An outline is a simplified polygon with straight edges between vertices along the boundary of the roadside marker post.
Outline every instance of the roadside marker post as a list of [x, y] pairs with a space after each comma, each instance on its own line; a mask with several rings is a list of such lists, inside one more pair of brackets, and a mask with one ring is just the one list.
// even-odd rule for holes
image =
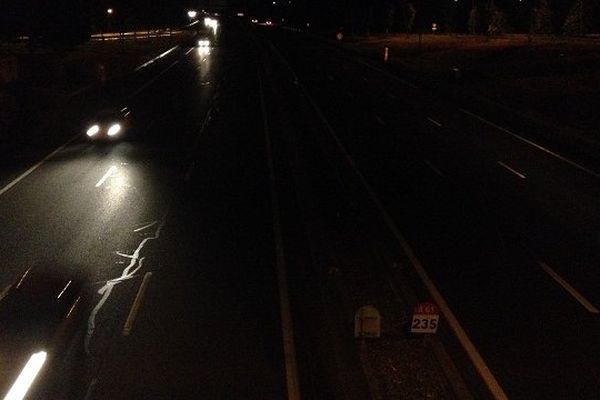
[[367, 305], [359, 308], [355, 314], [355, 321], [354, 334], [355, 338], [365, 339], [368, 338], [379, 338], [381, 334], [381, 316], [379, 312], [375, 307]]

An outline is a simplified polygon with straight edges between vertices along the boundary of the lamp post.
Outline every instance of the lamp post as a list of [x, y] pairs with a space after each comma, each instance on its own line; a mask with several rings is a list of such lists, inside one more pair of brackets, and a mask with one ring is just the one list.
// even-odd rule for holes
[[[108, 33], [112, 33], [112, 16], [114, 13], [114, 9], [112, 8], [107, 8], [106, 13], [107, 19], [107, 23], [106, 28], [108, 32]], [[104, 41], [104, 36], [103, 39]]]

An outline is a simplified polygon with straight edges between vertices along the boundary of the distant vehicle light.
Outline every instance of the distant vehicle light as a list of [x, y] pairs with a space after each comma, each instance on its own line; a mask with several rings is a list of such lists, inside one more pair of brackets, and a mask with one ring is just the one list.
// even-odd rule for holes
[[268, 20], [266, 21], [266, 25], [272, 25], [272, 21]]
[[252, 19], [252, 23], [258, 23], [258, 20], [256, 19]]
[[26, 395], [35, 379], [45, 363], [48, 354], [44, 351], [40, 351], [40, 352], [32, 354], [30, 358], [9, 391], [4, 398], [4, 400], [22, 400]]
[[244, 17], [245, 14], [242, 12], [238, 12], [237, 15], [239, 17]]
[[107, 134], [109, 136], [114, 136], [119, 133], [121, 129], [121, 125], [117, 123], [115, 124], [114, 124], [108, 129]]
[[205, 39], [202, 39], [198, 41], [198, 46], [201, 47], [209, 47], [210, 45], [210, 41]]
[[97, 124], [92, 126], [87, 130], [87, 132], [86, 133], [88, 137], [91, 137], [98, 133], [100, 129], [100, 128]]
[[216, 33], [218, 26], [218, 21], [215, 19], [208, 17], [207, 16], [204, 20], [204, 23], [205, 27], [210, 28], [214, 31], [212, 32], [216, 34]]

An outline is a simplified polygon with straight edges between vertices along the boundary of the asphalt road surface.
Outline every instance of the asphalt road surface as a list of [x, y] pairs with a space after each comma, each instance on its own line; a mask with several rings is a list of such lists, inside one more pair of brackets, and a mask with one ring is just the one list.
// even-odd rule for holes
[[502, 388], [509, 398], [596, 398], [600, 369], [599, 363], [598, 275], [599, 211], [597, 200], [600, 196], [599, 175], [593, 169], [561, 154], [560, 149], [544, 147], [518, 127], [503, 127], [479, 115], [476, 106], [432, 91], [384, 66], [309, 35], [288, 29], [274, 29], [263, 32], [279, 54], [281, 68], [289, 70], [289, 80], [296, 81], [313, 103], [327, 129], [325, 135], [335, 135], [352, 159], [350, 166], [358, 168], [406, 238]]
[[184, 47], [142, 79], [124, 83], [119, 91], [113, 88], [109, 98], [133, 109], [135, 131], [123, 140], [108, 144], [87, 142], [84, 131], [19, 181], [8, 187], [18, 175], [12, 169], [3, 175], [0, 202], [0, 234], [2, 267], [0, 282], [3, 289], [31, 265], [43, 261], [58, 266], [78, 267], [89, 277], [90, 302], [88, 316], [81, 326], [87, 356], [78, 388], [71, 390], [77, 398], [233, 398], [280, 399], [285, 397], [285, 371], [283, 362], [271, 208], [263, 122], [258, 100], [256, 62], [251, 39], [226, 29], [211, 49]]
[[[333, 340], [326, 347], [316, 321], [325, 313], [314, 300], [318, 295], [308, 269], [311, 259], [298, 212], [298, 199], [286, 183], [295, 160], [285, 160], [282, 126], [300, 133], [306, 120], [320, 125], [320, 133], [304, 143], [304, 152], [323, 155], [313, 163], [339, 172], [339, 188], [325, 193], [329, 212], [351, 197], [355, 214], [361, 214], [372, 244], [392, 260], [400, 250], [363, 183], [367, 181], [392, 223], [399, 227], [504, 392], [512, 399], [597, 398], [600, 348], [598, 249], [599, 239], [599, 175], [595, 171], [533, 141], [517, 127], [501, 127], [458, 99], [445, 98], [385, 69], [303, 33], [272, 27], [251, 28], [227, 22], [211, 49], [182, 46], [162, 61], [119, 85], [107, 87], [102, 99], [132, 108], [136, 128], [127, 139], [110, 144], [90, 143], [75, 129], [59, 135], [79, 134], [39, 164], [15, 163], [0, 173], [0, 291], [32, 265], [43, 261], [65, 268], [79, 268], [89, 277], [89, 309], [81, 328], [86, 357], [72, 396], [89, 399], [171, 398], [286, 399], [290, 385], [290, 356], [285, 356], [282, 336], [280, 264], [277, 223], [281, 218], [294, 319], [301, 388], [307, 398], [368, 398], [368, 388], [353, 352], [340, 356], [348, 348]], [[439, 334], [477, 398], [490, 395], [445, 321]], [[278, 106], [275, 91], [296, 108], [288, 121], [272, 122]], [[430, 299], [415, 273], [407, 272], [422, 299]], [[268, 132], [274, 134], [272, 148], [268, 144]]]

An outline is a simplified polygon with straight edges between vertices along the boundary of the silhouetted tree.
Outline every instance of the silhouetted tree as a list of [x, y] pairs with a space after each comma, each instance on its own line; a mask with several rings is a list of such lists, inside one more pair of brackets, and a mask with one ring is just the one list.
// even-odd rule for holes
[[562, 27], [562, 33], [569, 35], [582, 35], [590, 32], [591, 29], [594, 25], [594, 15], [598, 6], [598, 2], [594, 0], [576, 0], [571, 7]]
[[385, 33], [389, 33], [395, 22], [396, 6], [395, 2], [392, 1], [388, 1], [386, 5], [385, 12]]
[[530, 29], [531, 33], [548, 34], [553, 33], [552, 20], [552, 11], [549, 4], [548, 0], [536, 0], [532, 13], [531, 24]]
[[408, 12], [407, 29], [407, 33], [411, 33], [414, 27], [414, 24], [417, 13], [417, 10], [412, 2], [407, 3]]
[[487, 9], [488, 13], [488, 17], [487, 34], [492, 35], [497, 35], [505, 33], [509, 30], [509, 25], [506, 16], [505, 12], [499, 8], [494, 0], [490, 0]]

